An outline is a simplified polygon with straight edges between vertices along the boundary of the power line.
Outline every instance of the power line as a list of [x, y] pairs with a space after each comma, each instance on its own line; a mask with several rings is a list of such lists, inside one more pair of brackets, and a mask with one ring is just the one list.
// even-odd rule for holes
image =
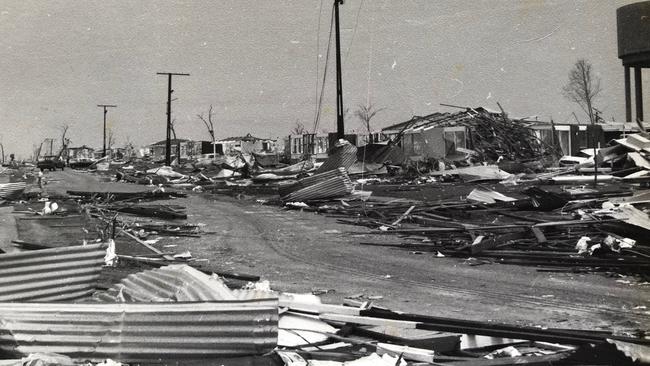
[[334, 8], [332, 8], [328, 41], [328, 45], [326, 53], [325, 64], [323, 75], [323, 80], [321, 86], [321, 90], [319, 99], [317, 103], [317, 112], [315, 121], [314, 126], [313, 133], [316, 133], [320, 119], [322, 111], [322, 105], [323, 101], [329, 62], [330, 51], [332, 42], [333, 31], [334, 23]]
[[347, 64], [349, 57], [350, 52], [355, 39], [359, 22], [360, 13], [364, 2], [364, 0], [361, 0], [360, 3], [359, 7], [357, 11], [354, 28], [353, 27], [353, 32], [350, 43], [348, 46], [345, 57], [346, 58], [345, 63]]
[[319, 100], [319, 96], [318, 92], [319, 88], [319, 74], [320, 59], [319, 61], [320, 53], [320, 36], [321, 24], [322, 12], [323, 4], [324, 0], [321, 0], [320, 4], [318, 21], [316, 43], [316, 70], [315, 101], [315, 124], [318, 117]]

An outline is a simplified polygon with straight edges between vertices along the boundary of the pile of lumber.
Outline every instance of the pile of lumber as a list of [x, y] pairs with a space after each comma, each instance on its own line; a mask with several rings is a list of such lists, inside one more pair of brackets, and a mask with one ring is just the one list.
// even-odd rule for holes
[[445, 257], [480, 258], [482, 263], [496, 263], [541, 266], [548, 270], [614, 271], [625, 273], [645, 275], [650, 268], [650, 242], [647, 238], [650, 230], [650, 219], [645, 209], [650, 201], [644, 196], [634, 195], [628, 190], [570, 192], [550, 192], [533, 186], [521, 190], [517, 198], [484, 188], [475, 189], [464, 200], [432, 202], [371, 198], [366, 201], [329, 202], [325, 205], [303, 208], [336, 217], [340, 223], [369, 227], [379, 234], [397, 237], [396, 242], [362, 242], [363, 245], [390, 246], [411, 251], [432, 252]]

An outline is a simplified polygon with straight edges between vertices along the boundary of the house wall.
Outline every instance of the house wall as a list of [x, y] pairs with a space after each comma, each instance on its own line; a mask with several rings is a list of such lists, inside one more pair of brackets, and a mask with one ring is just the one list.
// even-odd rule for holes
[[284, 147], [286, 152], [288, 149], [291, 160], [301, 160], [305, 154], [308, 153], [313, 157], [317, 159], [326, 159], [328, 155], [329, 145], [329, 136], [326, 134], [303, 134], [301, 135], [290, 135], [287, 140], [288, 146]]
[[[181, 159], [187, 159], [193, 156], [199, 155], [197, 152], [194, 144], [190, 144], [186, 141], [180, 143], [180, 155]], [[161, 160], [165, 158], [166, 147], [163, 143], [162, 145], [153, 145], [150, 147], [151, 151], [151, 155], [153, 160]], [[178, 156], [178, 143], [172, 143], [170, 151], [172, 156]]]
[[448, 152], [455, 152], [454, 128], [450, 130], [451, 137], [447, 133], [448, 141], [445, 140], [445, 128], [435, 127], [437, 128], [421, 129], [405, 133], [402, 138], [402, 146], [405, 156], [410, 157], [420, 157], [424, 159], [433, 158], [439, 159], [447, 156]]
[[75, 161], [86, 160], [92, 160], [94, 157], [94, 153], [93, 155], [94, 150], [89, 148], [79, 149], [81, 148], [71, 148], [67, 150], [67, 155], [68, 159]]
[[[596, 147], [602, 147], [606, 146], [607, 141], [617, 134], [614, 131], [608, 131], [606, 134], [602, 125], [555, 125], [557, 141], [564, 155], [579, 155], [581, 149]], [[539, 139], [550, 145], [553, 143], [552, 130], [551, 125], [533, 126]], [[620, 131], [618, 134], [622, 134], [625, 131]]]
[[267, 152], [276, 152], [276, 145], [274, 140], [255, 140], [253, 141], [241, 140], [230, 141], [216, 141], [217, 153], [220, 154], [227, 155], [240, 152], [244, 154]]

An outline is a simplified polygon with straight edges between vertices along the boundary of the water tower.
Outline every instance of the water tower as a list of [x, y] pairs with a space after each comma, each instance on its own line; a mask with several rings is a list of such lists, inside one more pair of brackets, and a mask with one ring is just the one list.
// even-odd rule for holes
[[643, 98], [642, 69], [650, 67], [650, 1], [644, 1], [624, 6], [617, 9], [618, 56], [622, 61], [625, 72], [625, 95], [626, 121], [633, 121], [632, 116], [632, 103], [631, 90], [630, 69], [634, 69], [636, 119], [643, 121]]

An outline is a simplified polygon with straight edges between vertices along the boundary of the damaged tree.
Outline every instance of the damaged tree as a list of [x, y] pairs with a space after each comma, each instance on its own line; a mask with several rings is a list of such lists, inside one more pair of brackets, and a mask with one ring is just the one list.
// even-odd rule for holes
[[[569, 81], [563, 88], [563, 94], [567, 99], [576, 103], [588, 114], [591, 124], [594, 125], [598, 122], [599, 117], [597, 111], [592, 104], [602, 89], [600, 85], [600, 79], [593, 74], [591, 63], [584, 59], [579, 59], [575, 64], [573, 68], [569, 73]], [[592, 136], [593, 142], [593, 146], [594, 160], [596, 172], [594, 175], [594, 185], [597, 185], [597, 159], [596, 136]]]
[[589, 117], [591, 124], [597, 123], [597, 114], [593, 105], [594, 101], [601, 91], [600, 80], [593, 72], [591, 63], [584, 59], [579, 59], [569, 73], [569, 81], [563, 88], [563, 95], [569, 100], [578, 104]]
[[353, 113], [362, 121], [365, 128], [369, 136], [369, 143], [374, 143], [371, 129], [371, 121], [374, 116], [378, 113], [386, 109], [384, 108], [380, 108], [376, 109], [370, 102], [366, 105], [359, 105], [357, 110]]
[[69, 125], [65, 124], [61, 126], [61, 140], [62, 146], [60, 155], [64, 155], [66, 162], [68, 159], [68, 152], [67, 150], [71, 140], [70, 139], [66, 137], [67, 131], [68, 133]]
[[307, 132], [306, 131], [304, 124], [301, 123], [299, 119], [296, 119], [294, 126], [290, 132], [291, 134], [296, 135], [301, 135]]
[[115, 138], [113, 128], [109, 129], [107, 137], [107, 150], [109, 151], [108, 155], [112, 157], [112, 147], [114, 143], [115, 145]]
[[213, 160], [216, 159], [216, 143], [214, 131], [214, 125], [212, 120], [213, 112], [213, 107], [211, 103], [207, 116], [207, 120], [202, 113], [197, 115], [197, 116], [205, 125], [208, 130], [208, 132], [210, 135], [212, 140], [213, 154]]

